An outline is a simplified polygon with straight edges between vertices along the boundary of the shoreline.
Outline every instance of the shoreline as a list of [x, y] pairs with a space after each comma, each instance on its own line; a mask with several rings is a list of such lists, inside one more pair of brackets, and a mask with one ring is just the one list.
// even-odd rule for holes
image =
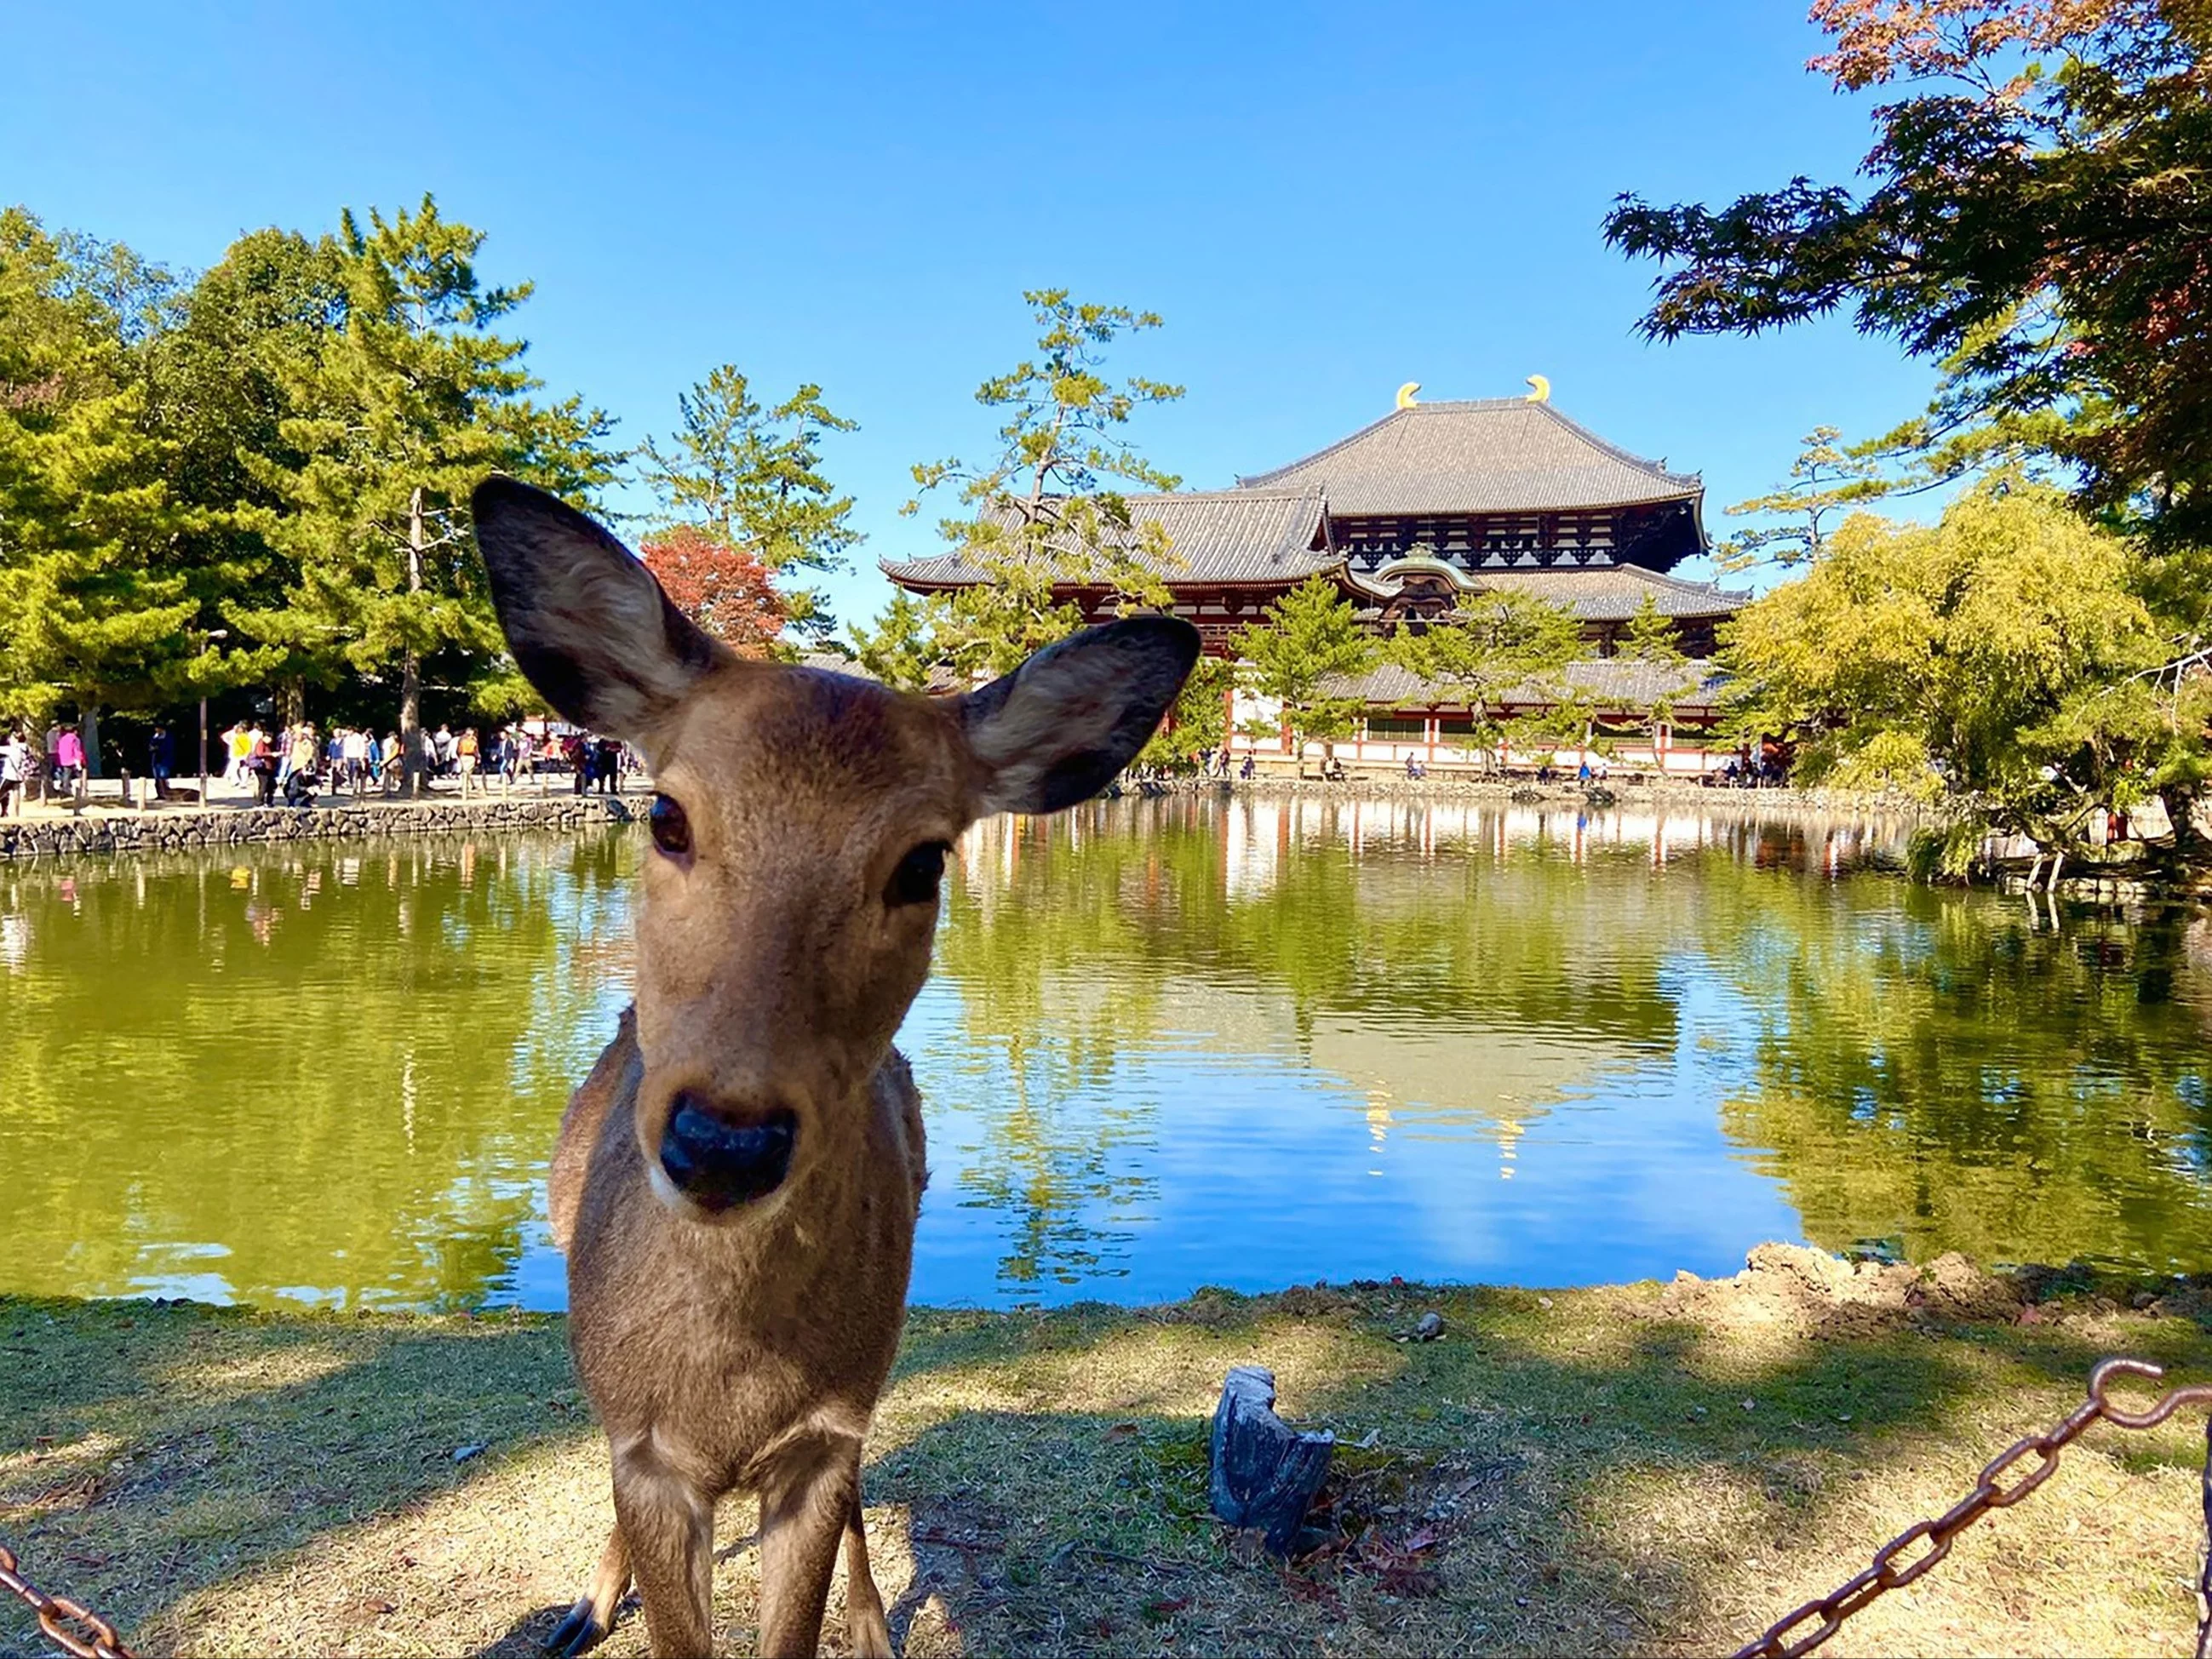
[[[131, 807], [95, 799], [79, 813], [44, 806], [31, 815], [0, 819], [0, 860], [165, 852], [310, 840], [351, 840], [484, 830], [593, 828], [635, 822], [650, 791], [635, 787], [623, 794], [554, 793], [461, 797], [441, 791], [414, 800], [372, 797], [301, 808], [258, 807], [243, 802]], [[1453, 777], [1407, 780], [1358, 777], [1341, 783], [1264, 776], [1249, 781], [1187, 778], [1113, 785], [1101, 799], [1212, 793], [1231, 799], [1290, 799], [1326, 801], [1486, 801], [1602, 811], [1632, 810], [1643, 803], [1770, 817], [1924, 817], [1919, 809], [1821, 792], [1722, 790], [1674, 784], [1614, 787], [1608, 801], [1571, 782], [1543, 786]]]
[[[131, 807], [96, 801], [77, 814], [43, 808], [33, 815], [0, 819], [0, 862], [175, 852], [316, 841], [359, 842], [420, 836], [626, 826], [636, 822], [650, 791], [635, 787], [628, 793], [494, 793], [480, 798], [438, 792], [414, 800], [372, 797], [303, 808], [260, 807], [243, 803]], [[1252, 780], [1178, 778], [1111, 784], [1100, 799], [1186, 795], [1338, 805], [1459, 802], [1601, 812], [1659, 810], [1778, 820], [1887, 820], [1904, 829], [1942, 822], [1941, 811], [1888, 797], [1826, 790], [1714, 788], [1636, 775], [1589, 787], [1571, 780], [1546, 785], [1450, 775], [1419, 779], [1354, 775], [1339, 782], [1263, 775]], [[2141, 879], [2126, 866], [2094, 866], [2061, 876], [2056, 896], [2087, 904], [2212, 903], [2212, 874], [2175, 881]], [[1994, 886], [2010, 896], [2027, 895], [2025, 869], [2000, 871]]]
[[[2212, 1281], [2101, 1277], [2080, 1267], [1985, 1273], [1953, 1255], [1917, 1268], [1851, 1262], [1802, 1247], [1761, 1245], [1735, 1277], [1552, 1291], [1364, 1281], [1245, 1296], [1212, 1290], [1155, 1307], [984, 1312], [915, 1308], [866, 1454], [870, 1549], [908, 1659], [1048, 1651], [1356, 1651], [1401, 1659], [1449, 1649], [1677, 1654], [1727, 1650], [1862, 1568], [1876, 1546], [1957, 1500], [1990, 1457], [2074, 1408], [2095, 1358], [2121, 1353], [2166, 1364], [2176, 1384], [2212, 1377]], [[0, 1527], [33, 1581], [109, 1615], [142, 1652], [436, 1651], [522, 1659], [565, 1610], [603, 1542], [609, 1510], [604, 1441], [575, 1383], [560, 1315], [275, 1313], [169, 1302], [0, 1299], [11, 1387], [0, 1392]], [[1951, 1562], [1852, 1621], [1841, 1652], [2184, 1651], [2192, 1634], [2202, 1426], [2186, 1412], [2150, 1433], [2093, 1430], [2036, 1498], [1961, 1535]], [[1313, 1519], [1329, 1541], [1285, 1569], [1246, 1553], [1206, 1513], [1206, 1425], [1228, 1366], [1271, 1366], [1286, 1419], [1336, 1433], [1334, 1468]], [[715, 1624], [726, 1649], [750, 1651], [758, 1574], [752, 1504], [732, 1499], [718, 1525]], [[629, 1611], [606, 1649], [616, 1658], [644, 1651], [642, 1620]], [[0, 1647], [37, 1639], [21, 1607], [0, 1605]], [[1442, 1317], [1437, 1340], [1408, 1340], [1426, 1313]]]
[[34, 817], [0, 819], [0, 860], [169, 852], [309, 841], [362, 841], [420, 836], [541, 829], [576, 830], [633, 823], [644, 796], [566, 793], [462, 799], [457, 795], [432, 795], [418, 800], [377, 800], [300, 808], [169, 805], [148, 809], [95, 807], [76, 815], [43, 813]]

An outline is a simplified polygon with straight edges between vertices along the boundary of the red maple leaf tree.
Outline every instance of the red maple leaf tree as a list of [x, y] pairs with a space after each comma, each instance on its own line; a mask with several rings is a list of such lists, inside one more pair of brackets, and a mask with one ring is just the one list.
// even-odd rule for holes
[[644, 562], [673, 602], [709, 633], [744, 656], [766, 657], [789, 615], [766, 567], [751, 554], [698, 526], [678, 526], [646, 539], [640, 549]]

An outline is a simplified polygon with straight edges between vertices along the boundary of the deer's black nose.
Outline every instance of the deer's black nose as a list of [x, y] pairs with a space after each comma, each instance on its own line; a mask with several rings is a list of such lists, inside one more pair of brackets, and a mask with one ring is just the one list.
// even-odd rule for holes
[[701, 1097], [687, 1091], [678, 1094], [659, 1151], [663, 1169], [675, 1186], [703, 1209], [716, 1212], [769, 1194], [782, 1182], [788, 1170], [797, 1128], [795, 1115], [786, 1109], [739, 1117], [714, 1109]]

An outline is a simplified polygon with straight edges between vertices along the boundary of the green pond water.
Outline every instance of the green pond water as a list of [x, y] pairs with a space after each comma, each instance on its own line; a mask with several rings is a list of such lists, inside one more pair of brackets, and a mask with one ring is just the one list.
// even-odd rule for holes
[[[936, 970], [902, 1036], [927, 1097], [933, 1171], [917, 1249], [914, 1297], [934, 1304], [1173, 1298], [1208, 1283], [1251, 1289], [1387, 1275], [1556, 1285], [1734, 1270], [1751, 1243], [1776, 1237], [1922, 1259], [1956, 1248], [1985, 1261], [2084, 1258], [2139, 1269], [2212, 1270], [2212, 922], [2201, 913], [2119, 915], [1920, 888], [1861, 867], [1897, 840], [1882, 823], [1765, 823], [1745, 814], [1179, 798], [1090, 805], [1052, 821], [980, 825], [949, 878]], [[561, 1305], [562, 1273], [544, 1229], [544, 1169], [565, 1096], [610, 1033], [629, 977], [629, 878], [644, 839], [617, 830], [586, 838], [498, 836], [0, 866], [0, 1291], [382, 1306]]]

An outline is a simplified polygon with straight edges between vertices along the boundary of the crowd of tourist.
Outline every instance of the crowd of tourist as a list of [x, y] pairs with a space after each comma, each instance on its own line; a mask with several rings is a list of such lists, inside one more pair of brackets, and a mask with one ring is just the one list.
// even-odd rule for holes
[[257, 722], [240, 721], [222, 733], [228, 785], [256, 788], [260, 804], [304, 805], [319, 791], [355, 798], [403, 793], [418, 775], [424, 788], [451, 780], [463, 798], [489, 793], [495, 781], [503, 793], [535, 781], [542, 787], [550, 775], [566, 773], [574, 793], [621, 791], [625, 775], [636, 769], [636, 759], [622, 743], [579, 732], [540, 732], [515, 721], [483, 734], [476, 726], [417, 728], [410, 753], [400, 732], [345, 726], [321, 732], [310, 721], [270, 733]]
[[[322, 730], [312, 720], [270, 729], [258, 720], [239, 720], [216, 738], [221, 782], [232, 790], [247, 790], [258, 805], [308, 805], [320, 797], [392, 797], [414, 791], [413, 776], [425, 790], [449, 782], [464, 798], [534, 784], [542, 791], [560, 778], [574, 792], [621, 793], [628, 778], [641, 769], [635, 755], [617, 740], [580, 732], [539, 729], [515, 721], [488, 732], [443, 724], [415, 732], [412, 757], [398, 732], [344, 725]], [[52, 726], [39, 745], [21, 729], [0, 727], [0, 817], [21, 816], [33, 792], [44, 799], [82, 799], [88, 772], [86, 744], [74, 722]], [[174, 799], [175, 742], [167, 725], [155, 725], [146, 740], [144, 776], [161, 801]]]

